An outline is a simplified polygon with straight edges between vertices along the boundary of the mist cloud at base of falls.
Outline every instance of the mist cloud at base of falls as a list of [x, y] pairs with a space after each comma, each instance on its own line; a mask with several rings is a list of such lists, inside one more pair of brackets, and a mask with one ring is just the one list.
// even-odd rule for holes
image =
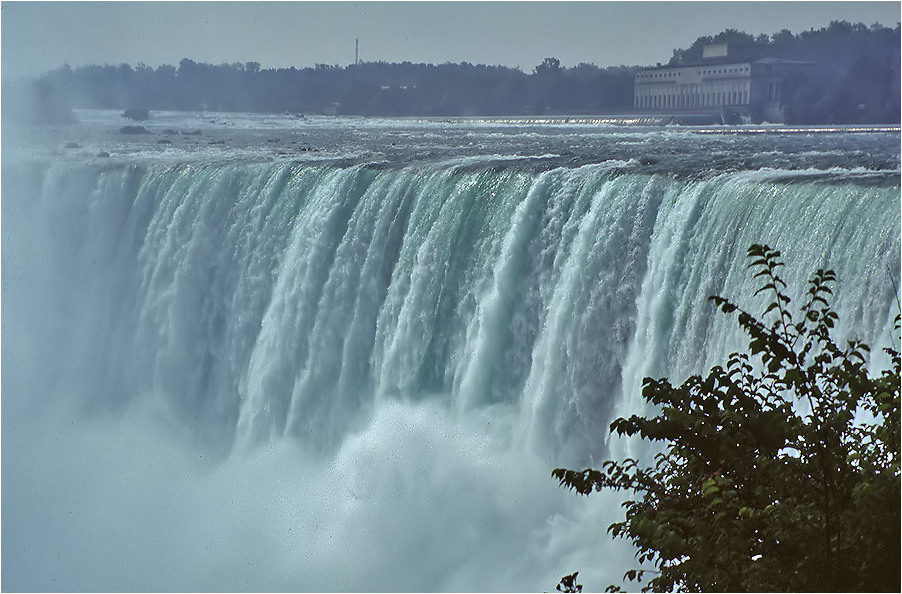
[[831, 181], [825, 172], [737, 172], [697, 181], [624, 173], [617, 163], [541, 171], [424, 165], [402, 169], [288, 164], [130, 167], [69, 164], [4, 172], [4, 499], [4, 589], [515, 590], [550, 589], [564, 573], [580, 570], [580, 580], [597, 588], [618, 580], [632, 553], [603, 535], [620, 502], [598, 495], [585, 499], [559, 489], [549, 475], [554, 466], [597, 461], [606, 454], [605, 431], [611, 416], [637, 409], [635, 385], [646, 375], [682, 376], [704, 369], [741, 344], [741, 335], [707, 306], [707, 295], [717, 292], [741, 302], [751, 293], [743, 252], [753, 240], [781, 248], [795, 295], [816, 267], [836, 268], [842, 333], [856, 334], [876, 345], [889, 343], [893, 297], [885, 268], [899, 271], [899, 189]]
[[366, 429], [347, 438], [330, 457], [314, 455], [294, 441], [282, 440], [224, 460], [201, 447], [158, 407], [135, 404], [115, 420], [96, 418], [73, 425], [69, 415], [41, 415], [38, 423], [4, 430], [4, 447], [17, 452], [4, 460], [3, 590], [84, 591], [526, 591], [557, 582], [561, 570], [577, 570], [591, 583], [605, 584], [620, 578], [599, 560], [619, 568], [630, 561], [631, 551], [598, 535], [617, 502], [610, 497], [580, 498], [560, 489], [549, 478], [546, 460], [504, 447], [504, 422], [491, 415], [464, 415], [453, 421], [438, 403], [405, 404], [395, 402], [378, 408]]

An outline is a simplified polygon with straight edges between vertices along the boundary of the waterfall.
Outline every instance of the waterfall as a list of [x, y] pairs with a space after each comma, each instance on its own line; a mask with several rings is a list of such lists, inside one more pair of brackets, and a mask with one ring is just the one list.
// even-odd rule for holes
[[[744, 344], [734, 322], [716, 314], [706, 298], [716, 293], [760, 311], [744, 254], [750, 243], [766, 243], [783, 251], [791, 295], [800, 296], [812, 271], [829, 266], [837, 272], [838, 335], [861, 338], [876, 347], [889, 344], [900, 264], [900, 202], [897, 176], [860, 171], [740, 171], [695, 178], [641, 172], [629, 161], [543, 169], [463, 160], [390, 166], [312, 163], [200, 164], [33, 163], [4, 173], [3, 239], [4, 329], [4, 446], [21, 447], [32, 435], [9, 424], [48, 407], [59, 417], [112, 426], [118, 414], [134, 420], [148, 413], [169, 437], [160, 460], [182, 459], [177, 442], [216, 461], [212, 469], [179, 461], [174, 468], [207, 477], [200, 483], [174, 478], [160, 500], [181, 510], [173, 516], [148, 503], [161, 525], [183, 522], [193, 533], [202, 532], [204, 514], [172, 502], [215, 494], [213, 504], [247, 511], [260, 502], [279, 523], [247, 529], [278, 536], [279, 546], [244, 561], [277, 575], [264, 589], [550, 589], [564, 572], [618, 581], [621, 566], [581, 555], [565, 535], [579, 533], [580, 516], [594, 518], [598, 541], [618, 505], [610, 499], [572, 502], [551, 483], [552, 467], [596, 463], [608, 456], [607, 426], [615, 416], [643, 410], [639, 390], [643, 376], [682, 378], [707, 369]], [[140, 589], [261, 588], [237, 569], [222, 573], [212, 552], [195, 573], [175, 569], [176, 578], [132, 572]], [[118, 448], [153, 451], [158, 435], [139, 422], [119, 425], [141, 433], [130, 446], [128, 431], [110, 429]], [[85, 573], [65, 586], [126, 588], [130, 582]], [[472, 550], [498, 529], [507, 532], [480, 560], [472, 560]], [[234, 475], [270, 495], [238, 487], [239, 501], [224, 496]], [[80, 441], [85, 456], [113, 448], [93, 435]], [[429, 568], [427, 581], [417, 581], [394, 555]], [[77, 520], [47, 520], [53, 531], [81, 534]], [[166, 568], [177, 559], [154, 544], [151, 556]], [[221, 526], [212, 543], [242, 539]], [[13, 479], [29, 471], [23, 462], [10, 464]], [[171, 476], [161, 461], [146, 476]], [[12, 519], [9, 530], [26, 532], [25, 520]], [[133, 467], [114, 453], [110, 468]], [[153, 533], [154, 543], [170, 542], [163, 528]], [[341, 565], [342, 554], [360, 561], [353, 569]], [[26, 505], [14, 497], [10, 514]], [[80, 567], [97, 561], [86, 551]], [[393, 529], [409, 536], [383, 539]]]

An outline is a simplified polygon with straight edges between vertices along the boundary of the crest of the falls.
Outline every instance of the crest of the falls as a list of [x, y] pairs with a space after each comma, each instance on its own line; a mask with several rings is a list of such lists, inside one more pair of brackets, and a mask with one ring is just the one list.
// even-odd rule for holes
[[739, 345], [740, 335], [706, 305], [707, 295], [717, 293], [740, 299], [749, 293], [743, 250], [753, 242], [766, 242], [785, 251], [792, 288], [800, 292], [810, 271], [827, 265], [837, 269], [842, 328], [885, 343], [893, 298], [887, 271], [898, 270], [899, 203], [896, 188], [819, 175], [771, 171], [726, 173], [696, 181], [630, 172], [621, 162], [549, 170], [421, 164], [400, 168], [284, 164], [102, 167], [90, 164], [57, 166], [46, 171], [41, 197], [33, 204], [16, 206], [46, 220], [48, 249], [60, 255], [44, 264], [91, 344], [71, 364], [88, 370], [114, 405], [146, 393], [158, 394], [182, 419], [221, 445], [265, 443], [290, 436], [317, 448], [333, 449], [384, 400], [439, 400], [450, 412], [500, 406], [519, 419], [514, 443], [583, 460], [604, 455], [605, 428], [614, 413], [636, 407], [642, 377], [699, 372]]

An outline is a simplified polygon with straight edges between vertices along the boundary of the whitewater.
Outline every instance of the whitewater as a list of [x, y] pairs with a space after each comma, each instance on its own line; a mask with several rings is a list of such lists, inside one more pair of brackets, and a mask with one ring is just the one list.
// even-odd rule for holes
[[2, 181], [2, 590], [46, 591], [548, 591], [574, 570], [588, 590], [603, 590], [633, 564], [631, 548], [604, 533], [620, 512], [619, 494], [581, 497], [556, 486], [553, 468], [596, 466], [609, 456], [645, 454], [641, 444], [609, 441], [607, 426], [616, 416], [643, 411], [640, 384], [647, 375], [679, 381], [722, 362], [745, 342], [734, 322], [716, 313], [706, 298], [717, 293], [758, 312], [766, 302], [749, 277], [745, 251], [754, 242], [781, 249], [791, 296], [801, 296], [814, 269], [836, 270], [837, 336], [872, 344], [874, 369], [886, 364], [878, 349], [891, 344], [900, 270], [899, 129], [654, 128], [575, 119], [558, 121], [373, 119], [164, 112], [143, 123], [148, 134], [123, 135], [118, 112], [85, 111], [69, 126], [4, 128]]

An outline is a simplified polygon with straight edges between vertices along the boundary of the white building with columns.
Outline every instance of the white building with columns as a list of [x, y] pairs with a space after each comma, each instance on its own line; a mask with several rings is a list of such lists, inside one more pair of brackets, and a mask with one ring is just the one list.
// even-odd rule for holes
[[784, 90], [787, 77], [809, 67], [809, 63], [770, 58], [742, 61], [730, 61], [726, 44], [705, 47], [703, 60], [700, 64], [670, 67], [658, 67], [640, 71], [636, 74], [634, 90], [634, 109], [638, 112], [648, 113], [719, 114], [726, 120], [759, 122], [764, 121], [781, 122], [785, 119]]

